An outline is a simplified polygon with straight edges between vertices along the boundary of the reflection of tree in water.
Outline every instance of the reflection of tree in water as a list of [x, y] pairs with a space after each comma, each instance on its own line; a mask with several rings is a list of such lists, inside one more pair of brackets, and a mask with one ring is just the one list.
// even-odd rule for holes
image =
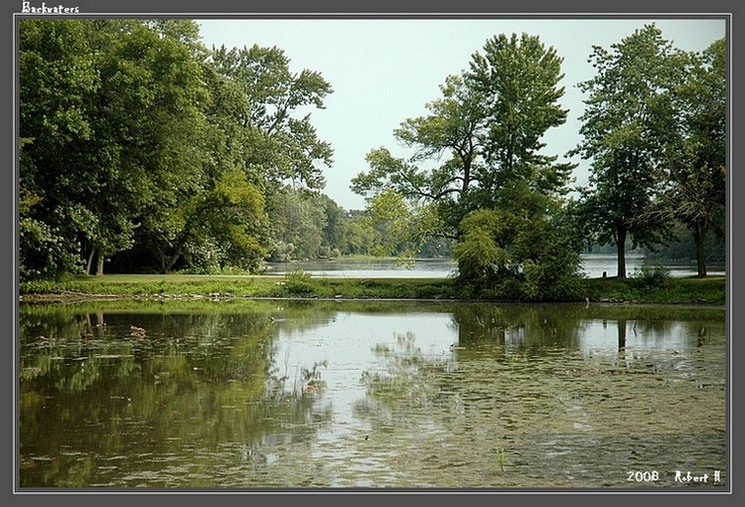
[[452, 305], [452, 327], [459, 338], [446, 360], [435, 360], [418, 352], [415, 333], [407, 332], [398, 336], [395, 348], [384, 345], [376, 346], [375, 353], [386, 360], [386, 372], [364, 372], [362, 379], [368, 387], [368, 397], [356, 405], [357, 413], [375, 419], [391, 424], [395, 418], [402, 425], [415, 413], [432, 407], [461, 415], [467, 395], [463, 391], [462, 379], [458, 372], [461, 367], [474, 361], [482, 362], [486, 356], [492, 363], [493, 372], [484, 372], [484, 379], [497, 375], [497, 370], [520, 370], [527, 358], [546, 355], [557, 349], [568, 350], [577, 348], [582, 306], [576, 309], [572, 306], [501, 304], [478, 303]]
[[510, 346], [533, 353], [540, 353], [546, 346], [567, 347], [575, 347], [577, 343], [577, 330], [580, 324], [581, 307], [575, 309], [575, 305], [532, 305], [510, 304], [472, 304], [456, 306], [453, 310], [453, 325], [457, 328], [459, 344], [463, 346], [485, 344]]
[[[385, 441], [387, 447], [396, 449], [394, 467], [410, 464], [410, 468], [435, 483], [439, 479], [450, 485], [454, 479], [478, 481], [481, 473], [485, 484], [524, 484], [525, 477], [537, 477], [546, 482], [566, 480], [567, 473], [579, 476], [599, 469], [603, 475], [613, 466], [631, 466], [640, 459], [675, 459], [697, 453], [708, 460], [721, 458], [719, 428], [724, 428], [723, 390], [718, 383], [725, 378], [720, 345], [707, 348], [697, 335], [725, 336], [723, 313], [710, 313], [714, 320], [682, 311], [683, 321], [672, 322], [668, 314], [635, 310], [591, 312], [591, 320], [605, 315], [609, 326], [633, 336], [633, 323], [637, 323], [637, 333], [683, 328], [686, 336], [701, 347], [684, 353], [654, 348], [595, 357], [579, 353], [576, 333], [585, 332], [582, 311], [566, 308], [520, 308], [495, 305], [463, 307], [453, 309], [453, 326], [457, 326], [459, 342], [444, 362], [416, 353], [416, 333], [411, 333], [393, 346], [380, 346], [375, 349], [385, 362], [384, 371], [370, 371], [363, 375], [367, 396], [355, 404], [355, 416], [370, 426], [370, 441]], [[687, 439], [679, 447], [660, 444], [677, 431], [687, 438], [702, 420], [708, 436], [716, 435], [713, 446], [705, 439], [692, 447]], [[668, 404], [672, 396], [688, 409], [679, 420]], [[639, 445], [639, 456], [629, 454], [623, 443], [631, 435]], [[512, 342], [505, 330], [522, 329], [523, 342]], [[620, 413], [635, 414], [629, 418], [617, 418]]]
[[[586, 305], [534, 305], [478, 303], [452, 305], [452, 327], [457, 333], [458, 341], [452, 348], [452, 356], [446, 361], [435, 361], [417, 352], [415, 333], [410, 332], [399, 335], [395, 349], [383, 344], [375, 348], [376, 355], [386, 359], [386, 373], [364, 372], [362, 379], [368, 387], [368, 398], [357, 405], [358, 414], [386, 414], [383, 419], [390, 421], [395, 413], [411, 415], [413, 410], [443, 403], [462, 408], [463, 399], [467, 398], [457, 372], [467, 364], [482, 364], [486, 357], [491, 363], [492, 372], [484, 372], [484, 379], [491, 374], [495, 379], [509, 372], [519, 375], [531, 367], [545, 368], [548, 372], [575, 371], [575, 366], [565, 366], [563, 358], [574, 358], [579, 346], [579, 334], [588, 331], [587, 324], [598, 317], [606, 317], [605, 322], [618, 330], [618, 349], [623, 351], [630, 336], [647, 338], [646, 344], [654, 347], [680, 332], [689, 345], [701, 346], [714, 329], [714, 336], [724, 336], [724, 315], [721, 309], [647, 307], [590, 307]], [[656, 371], [671, 367], [656, 354], [635, 351], [630, 355], [624, 351], [622, 356], [610, 360], [625, 359], [623, 370], [633, 373]], [[606, 369], [586, 366], [576, 371], [623, 373], [610, 362]], [[682, 359], [673, 350], [668, 362], [674, 365]], [[547, 358], [546, 366], [532, 361]]]
[[[125, 476], [143, 477], [142, 484], [161, 485], [147, 479], [172, 468], [176, 482], [188, 471], [198, 477], [215, 477], [215, 468], [246, 467], [260, 476], [275, 459], [285, 459], [312, 444], [318, 428], [330, 424], [331, 410], [317, 403], [319, 391], [300, 389], [281, 371], [282, 359], [275, 347], [277, 331], [307, 330], [331, 321], [337, 311], [401, 313], [400, 305], [324, 303], [254, 302], [243, 305], [208, 304], [176, 309], [169, 304], [154, 308], [132, 307], [110, 312], [106, 306], [68, 307], [21, 306], [20, 326], [20, 466], [22, 486], [81, 486], [113, 482]], [[630, 338], [635, 321], [639, 333], [671, 328], [665, 321], [675, 321], [694, 342], [724, 339], [724, 311], [617, 308], [605, 309], [580, 305], [552, 305], [450, 304], [427, 307], [412, 303], [408, 308], [439, 313], [450, 311], [459, 341], [441, 357], [420, 352], [418, 330], [402, 330], [393, 343], [374, 348], [385, 367], [363, 374], [367, 395], [354, 406], [354, 415], [370, 425], [370, 446], [382, 432], [406, 445], [411, 434], [430, 443], [413, 462], [423, 466], [442, 449], [429, 433], [459, 448], [458, 457], [504, 450], [507, 474], [515, 464], [513, 449], [530, 449], [515, 428], [537, 428], [574, 422], [566, 407], [609, 402], [596, 388], [600, 381], [615, 385], [605, 373], [578, 358], [576, 339], [588, 319], [607, 319], [613, 326], [626, 318]], [[300, 386], [323, 385], [323, 365], [315, 365], [300, 373]], [[653, 364], [673, 372], [688, 357], [669, 354], [669, 362]], [[656, 358], [642, 358], [632, 365], [638, 373]], [[144, 337], [131, 333], [130, 326], [145, 328]], [[713, 362], [703, 352], [696, 360]], [[547, 415], [553, 412], [565, 415], [557, 420]], [[569, 396], [580, 388], [583, 398]]]
[[[317, 392], [280, 389], [284, 380], [273, 376], [275, 325], [268, 317], [276, 314], [276, 305], [264, 305], [239, 313], [149, 312], [76, 312], [62, 307], [37, 307], [21, 317], [20, 404], [21, 481], [24, 486], [60, 485], [62, 481], [78, 487], [105, 480], [125, 463], [133, 469], [154, 467], [152, 456], [189, 455], [196, 450], [217, 449], [232, 442], [253, 450], [253, 456], [258, 456], [262, 447], [310, 439], [319, 423], [330, 418], [328, 411], [315, 407]], [[313, 368], [306, 372], [306, 384], [322, 388], [321, 371]], [[207, 456], [193, 455], [192, 466], [207, 466]], [[112, 456], [120, 456], [109, 473], [105, 461]], [[131, 325], [145, 329], [144, 336], [131, 334]], [[34, 456], [53, 460], [49, 462], [34, 460]]]
[[[378, 345], [373, 350], [376, 355], [385, 361], [385, 372], [363, 372], [361, 380], [367, 387], [367, 396], [362, 400], [356, 402], [353, 408], [356, 417], [369, 420], [373, 428], [384, 431], [400, 427], [408, 427], [418, 422], [413, 418], [414, 412], [426, 409], [439, 400], [439, 386], [430, 367], [434, 361], [423, 356], [421, 351], [416, 345], [416, 334], [410, 331], [396, 335], [396, 342], [394, 348], [384, 345]], [[434, 364], [443, 365], [442, 361], [435, 361]]]

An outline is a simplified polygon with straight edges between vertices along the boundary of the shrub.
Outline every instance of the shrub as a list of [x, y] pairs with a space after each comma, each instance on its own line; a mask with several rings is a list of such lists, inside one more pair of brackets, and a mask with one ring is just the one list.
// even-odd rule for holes
[[651, 265], [644, 263], [641, 268], [637, 268], [632, 275], [633, 284], [639, 288], [662, 288], [668, 285], [670, 274], [669, 270], [665, 267], [661, 265]]
[[287, 293], [291, 295], [307, 295], [312, 294], [314, 289], [311, 280], [312, 274], [300, 269], [289, 271], [284, 278], [284, 287]]

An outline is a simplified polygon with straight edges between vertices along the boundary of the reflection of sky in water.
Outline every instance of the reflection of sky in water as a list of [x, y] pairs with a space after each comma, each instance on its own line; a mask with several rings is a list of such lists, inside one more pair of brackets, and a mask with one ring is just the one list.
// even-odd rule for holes
[[[386, 351], [395, 352], [397, 357], [419, 357], [431, 361], [449, 362], [454, 358], [450, 346], [457, 343], [457, 330], [452, 325], [452, 316], [448, 313], [370, 314], [338, 312], [330, 323], [312, 329], [284, 331], [280, 329], [276, 345], [276, 357], [278, 373], [289, 377], [288, 388], [303, 388], [294, 383], [302, 381], [302, 368], [312, 368], [314, 364], [326, 364], [319, 367], [320, 379], [325, 383], [322, 392], [322, 403], [330, 403], [335, 421], [344, 421], [344, 425], [335, 425], [335, 439], [346, 433], [365, 430], [353, 415], [353, 404], [365, 398], [367, 389], [362, 379], [363, 373], [388, 375], [388, 362]], [[322, 432], [318, 438], [325, 438]]]
[[[278, 374], [288, 378], [287, 389], [298, 390], [303, 388], [302, 370], [318, 365], [321, 380], [325, 383], [323, 400], [332, 403], [334, 412], [349, 421], [353, 404], [366, 396], [366, 387], [362, 379], [363, 373], [387, 376], [391, 354], [401, 359], [415, 357], [430, 361], [449, 363], [457, 360], [458, 332], [450, 313], [373, 314], [338, 312], [331, 321], [310, 329], [279, 331], [275, 355]], [[681, 321], [654, 325], [644, 321], [627, 320], [620, 323], [626, 328], [625, 350], [681, 352], [696, 347], [695, 331]], [[619, 347], [619, 320], [583, 320], [578, 327], [575, 343], [582, 354], [617, 354]], [[504, 346], [525, 345], [530, 342], [530, 328], [512, 326], [504, 331]]]
[[[380, 450], [376, 454], [365, 450], [366, 435], [381, 431], [365, 413], [371, 410], [379, 412], [377, 417], [387, 417], [368, 395], [369, 386], [362, 375], [378, 375], [382, 378], [390, 378], [396, 368], [418, 368], [418, 361], [441, 364], [444, 372], [458, 369], [458, 354], [462, 346], [458, 341], [458, 328], [450, 312], [374, 313], [336, 312], [329, 321], [328, 314], [316, 326], [310, 325], [302, 329], [284, 329], [279, 321], [275, 353], [277, 373], [288, 377], [287, 390], [303, 390], [302, 370], [321, 365], [318, 370], [323, 386], [317, 396], [316, 409], [330, 413], [330, 424], [322, 423], [317, 429], [311, 456], [323, 461], [329, 470], [349, 470], [350, 465], [374, 473], [388, 473], [388, 451]], [[686, 353], [696, 347], [697, 329], [687, 322], [633, 320], [621, 321], [626, 330], [626, 345], [622, 353], [618, 346], [618, 320], [581, 319], [577, 322], [576, 333], [566, 344], [569, 362], [577, 356], [618, 359], [644, 367], [648, 361], [652, 368], [687, 369]], [[532, 340], [530, 326], [511, 326], [504, 330], [504, 347], [529, 345]], [[435, 433], [437, 429], [420, 427], [420, 431]]]

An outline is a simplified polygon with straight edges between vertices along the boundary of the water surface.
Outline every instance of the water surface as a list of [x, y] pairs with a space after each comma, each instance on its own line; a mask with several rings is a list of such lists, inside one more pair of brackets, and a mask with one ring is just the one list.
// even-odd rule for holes
[[[342, 259], [337, 260], [282, 263], [271, 263], [267, 274], [283, 275], [294, 270], [303, 270], [315, 276], [352, 278], [446, 278], [456, 276], [458, 271], [456, 262], [451, 259], [416, 259], [409, 264], [387, 259], [360, 261]], [[615, 254], [605, 254], [591, 253], [581, 255], [582, 264], [581, 269], [585, 276], [592, 278], [600, 277], [605, 273], [609, 276], [617, 276], [617, 259]], [[697, 268], [695, 263], [668, 263], [664, 265], [671, 277], [688, 277], [697, 275]], [[646, 262], [643, 254], [627, 254], [626, 260], [627, 276], [634, 276]], [[709, 275], [725, 276], [724, 267], [719, 265], [711, 265], [706, 267]]]
[[[21, 487], [128, 488], [507, 488], [724, 488], [726, 484], [726, 407], [725, 314], [720, 308], [577, 305], [505, 305], [487, 304], [233, 301], [200, 303], [91, 303], [83, 305], [20, 305], [19, 466]], [[677, 470], [709, 475], [709, 482], [684, 485], [674, 480]], [[721, 483], [712, 483], [714, 471], [720, 471]]]

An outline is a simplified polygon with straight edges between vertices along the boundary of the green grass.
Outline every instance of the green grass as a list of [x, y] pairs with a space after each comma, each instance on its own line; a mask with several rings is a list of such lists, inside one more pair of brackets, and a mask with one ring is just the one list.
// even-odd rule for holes
[[695, 303], [726, 304], [726, 279], [722, 276], [712, 276], [705, 278], [690, 277], [680, 278], [669, 278], [659, 285], [645, 285], [636, 279], [596, 278], [587, 281], [588, 292], [587, 297], [594, 301], [624, 302], [663, 303]]
[[401, 298], [424, 299], [452, 298], [454, 291], [451, 280], [433, 279], [349, 279], [314, 277], [291, 273], [284, 277], [273, 276], [189, 275], [108, 275], [103, 277], [85, 276], [71, 276], [59, 281], [44, 281], [22, 282], [20, 288], [21, 295], [55, 295], [72, 297], [78, 295], [141, 297], [260, 297], [367, 298]]
[[[142, 275], [70, 276], [58, 281], [21, 282], [20, 291], [26, 301], [40, 296], [51, 299], [102, 297], [157, 298], [207, 298], [211, 297], [270, 298], [375, 299], [426, 299], [449, 300], [458, 299], [458, 289], [451, 279], [390, 278], [372, 279], [351, 279], [327, 277], [314, 277], [302, 272], [294, 272], [284, 276], [218, 275]], [[637, 279], [596, 278], [585, 280], [587, 300], [601, 302], [726, 304], [726, 281], [724, 277], [702, 278], [670, 278], [657, 285], [646, 285]]]

